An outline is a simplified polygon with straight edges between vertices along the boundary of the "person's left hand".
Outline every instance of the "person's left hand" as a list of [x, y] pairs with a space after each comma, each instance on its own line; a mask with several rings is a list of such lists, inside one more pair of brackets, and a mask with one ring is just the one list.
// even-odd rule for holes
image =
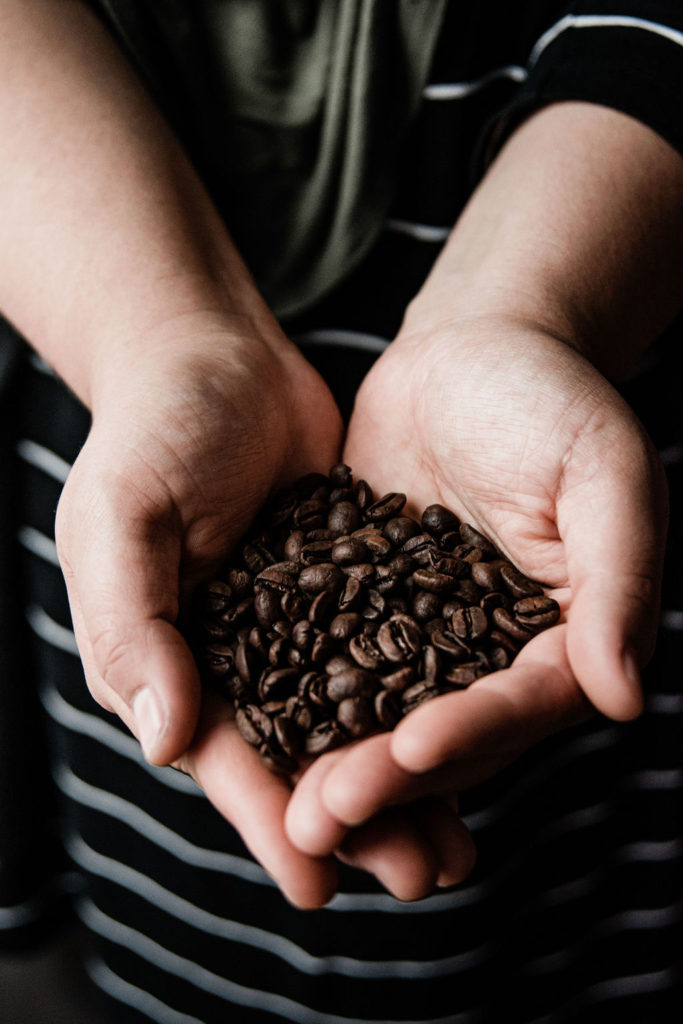
[[475, 323], [449, 324], [430, 334], [404, 332], [378, 361], [359, 392], [343, 457], [377, 491], [404, 490], [416, 511], [437, 500], [486, 533], [523, 572], [546, 585], [564, 611], [564, 620], [528, 643], [511, 667], [482, 678], [466, 690], [436, 698], [409, 714], [392, 733], [378, 735], [323, 757], [305, 773], [291, 797], [286, 820], [290, 840], [311, 855], [332, 852], [372, 872], [401, 899], [423, 897], [436, 885], [461, 881], [474, 863], [473, 845], [457, 815], [456, 792], [490, 776], [540, 739], [600, 711], [619, 720], [635, 716], [642, 705], [637, 665], [647, 659], [654, 634], [665, 516], [659, 465], [639, 424], [607, 381], [575, 350], [534, 325], [482, 318]]

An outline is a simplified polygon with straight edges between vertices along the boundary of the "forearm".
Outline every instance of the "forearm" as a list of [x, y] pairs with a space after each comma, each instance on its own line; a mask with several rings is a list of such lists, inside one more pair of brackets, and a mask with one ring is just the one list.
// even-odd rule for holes
[[492, 165], [457, 224], [429, 280], [408, 311], [406, 333], [457, 321], [499, 317], [537, 326], [580, 349], [602, 370], [612, 377], [630, 365], [656, 337], [683, 305], [683, 158], [649, 128], [620, 113], [591, 104], [567, 103], [548, 107], [531, 117], [512, 135]]
[[140, 349], [174, 333], [160, 328], [204, 316], [249, 332], [276, 333], [273, 322], [181, 147], [112, 40], [90, 11], [75, 0], [6, 0], [0, 11], [0, 222], [4, 227], [0, 257], [0, 309], [90, 405], [104, 368], [140, 355]]

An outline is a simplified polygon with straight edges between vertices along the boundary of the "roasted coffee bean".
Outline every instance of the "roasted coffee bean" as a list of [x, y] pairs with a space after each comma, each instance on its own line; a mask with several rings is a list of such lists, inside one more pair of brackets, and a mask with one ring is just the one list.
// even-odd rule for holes
[[364, 634], [352, 638], [349, 643], [349, 652], [352, 657], [360, 667], [372, 671], [376, 671], [384, 662], [384, 656], [375, 638]]
[[347, 698], [373, 695], [377, 689], [378, 683], [377, 678], [374, 674], [357, 666], [337, 673], [328, 678], [326, 686], [326, 695], [329, 700], [336, 703]]
[[394, 547], [399, 548], [415, 535], [420, 532], [420, 526], [416, 521], [407, 516], [398, 516], [388, 520], [383, 527], [384, 536], [389, 540]]
[[545, 595], [522, 598], [514, 604], [512, 611], [514, 618], [526, 628], [532, 627], [537, 632], [553, 625], [558, 621], [560, 614], [560, 607], [555, 600]]
[[348, 577], [345, 583], [342, 591], [339, 595], [337, 604], [340, 611], [349, 611], [356, 610], [363, 602], [365, 598], [365, 591], [361, 581], [354, 577]]
[[437, 502], [426, 507], [422, 513], [421, 524], [423, 530], [439, 536], [447, 531], [453, 531], [459, 528], [460, 522], [458, 518], [454, 513]]
[[307, 566], [301, 570], [298, 577], [298, 585], [306, 594], [317, 594], [322, 591], [340, 590], [346, 581], [344, 575], [338, 566], [330, 562]]
[[258, 693], [261, 701], [281, 700], [291, 696], [296, 689], [299, 678], [299, 672], [294, 667], [281, 667], [264, 673], [261, 678], [258, 685]]
[[323, 590], [313, 599], [308, 612], [308, 617], [313, 626], [319, 628], [324, 628], [337, 611], [337, 596], [334, 590]]
[[325, 720], [313, 728], [305, 738], [304, 749], [307, 754], [316, 756], [334, 749], [342, 745], [345, 740], [344, 735], [336, 721], [332, 720]]
[[354, 483], [350, 468], [340, 463], [327, 477], [313, 472], [277, 494], [263, 509], [230, 565], [199, 590], [192, 607], [195, 620], [183, 615], [201, 672], [234, 706], [239, 728], [273, 771], [289, 775], [297, 769], [300, 750], [307, 758], [376, 730], [394, 728], [401, 716], [427, 699], [470, 685], [484, 674], [507, 668], [523, 644], [559, 618], [559, 606], [504, 558], [487, 538], [438, 503], [426, 508], [420, 520], [404, 513], [405, 495], [390, 491], [376, 500], [366, 480]]
[[415, 585], [425, 590], [438, 594], [444, 594], [452, 589], [454, 582], [453, 576], [445, 574], [429, 568], [419, 568], [414, 572], [413, 577]]
[[451, 629], [457, 638], [468, 643], [475, 643], [481, 640], [487, 633], [489, 626], [486, 613], [480, 606], [469, 606], [454, 612], [451, 618]]
[[370, 563], [359, 563], [354, 565], [345, 566], [344, 570], [345, 574], [354, 578], [360, 583], [366, 586], [372, 585], [375, 575], [375, 567]]
[[461, 522], [460, 529], [461, 542], [480, 548], [485, 555], [496, 556], [498, 552], [494, 544], [486, 537], [469, 524]]
[[315, 540], [311, 542], [306, 542], [302, 547], [300, 553], [300, 562], [304, 565], [311, 565], [324, 562], [328, 562], [332, 559], [333, 541], [325, 539], [323, 540]]
[[377, 643], [384, 657], [389, 661], [403, 664], [411, 662], [419, 656], [422, 648], [422, 632], [417, 622], [411, 617], [407, 615], [393, 615], [379, 627], [377, 635]]
[[361, 516], [360, 511], [356, 504], [349, 501], [340, 501], [333, 505], [328, 514], [327, 521], [327, 525], [333, 535], [338, 537], [343, 535], [348, 536], [361, 525]]
[[337, 709], [337, 721], [342, 730], [350, 737], [354, 739], [366, 736], [375, 726], [375, 720], [373, 704], [367, 697], [349, 697], [340, 702]]
[[254, 609], [258, 623], [265, 629], [269, 629], [274, 621], [280, 618], [281, 610], [281, 598], [280, 593], [276, 590], [262, 588], [256, 592], [254, 600]]
[[390, 731], [397, 725], [402, 716], [402, 711], [401, 698], [398, 692], [387, 689], [382, 689], [375, 695], [374, 702], [374, 715], [380, 727], [385, 730]]
[[420, 590], [414, 595], [412, 606], [413, 613], [416, 619], [423, 622], [433, 619], [440, 615], [442, 603], [441, 598], [435, 593], [424, 590]]
[[347, 465], [343, 463], [338, 463], [330, 469], [328, 476], [330, 482], [333, 487], [351, 488], [353, 481], [353, 476], [351, 468]]
[[536, 631], [532, 626], [528, 627], [517, 620], [504, 606], [493, 610], [492, 615], [492, 619], [498, 629], [506, 633], [510, 636], [519, 641], [526, 642], [533, 636]]
[[337, 614], [329, 625], [329, 635], [335, 640], [340, 641], [344, 641], [361, 631], [363, 620], [362, 616], [356, 612], [345, 612]]
[[217, 677], [229, 675], [234, 671], [235, 665], [235, 655], [233, 649], [230, 645], [222, 644], [212, 644], [205, 647], [203, 651], [203, 661], [204, 665], [212, 675]]
[[364, 517], [367, 521], [374, 522], [383, 522], [395, 517], [401, 512], [406, 502], [406, 495], [399, 492], [389, 492], [365, 508], [364, 513]]
[[242, 737], [252, 746], [259, 746], [273, 735], [273, 727], [271, 719], [257, 705], [247, 704], [237, 709], [235, 716], [235, 724]]
[[381, 683], [382, 687], [388, 690], [400, 692], [414, 683], [416, 678], [415, 669], [408, 665], [381, 677]]
[[514, 598], [519, 599], [526, 597], [539, 596], [543, 595], [543, 590], [541, 586], [524, 575], [512, 565], [508, 564], [503, 564], [500, 569], [500, 577], [506, 589]]
[[338, 565], [345, 566], [367, 562], [371, 559], [371, 554], [369, 549], [362, 538], [358, 537], [343, 537], [335, 541], [331, 550], [331, 561]]

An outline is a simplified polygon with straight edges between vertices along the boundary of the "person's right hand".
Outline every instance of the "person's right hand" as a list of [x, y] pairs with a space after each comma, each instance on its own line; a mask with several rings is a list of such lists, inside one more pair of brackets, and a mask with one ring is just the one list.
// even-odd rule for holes
[[286, 839], [283, 822], [291, 786], [265, 769], [259, 756], [237, 733], [228, 701], [202, 698], [193, 655], [175, 625], [182, 601], [200, 580], [209, 578], [248, 526], [269, 492], [309, 470], [327, 471], [339, 458], [342, 422], [332, 396], [319, 376], [273, 324], [255, 326], [244, 318], [192, 316], [177, 319], [145, 337], [135, 357], [135, 344], [119, 346], [93, 392], [93, 426], [66, 482], [58, 508], [56, 530], [59, 555], [67, 584], [75, 632], [89, 689], [100, 705], [117, 714], [140, 740], [146, 757], [158, 766], [171, 763], [190, 773], [294, 904], [318, 907], [332, 895], [336, 878], [332, 860], [307, 856]]

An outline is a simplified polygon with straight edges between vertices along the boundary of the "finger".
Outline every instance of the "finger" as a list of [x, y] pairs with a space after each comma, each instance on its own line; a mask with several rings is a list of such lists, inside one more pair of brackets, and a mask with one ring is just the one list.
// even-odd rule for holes
[[100, 503], [94, 515], [84, 517], [75, 529], [70, 506], [60, 503], [57, 522], [58, 545], [81, 653], [87, 655], [89, 685], [97, 701], [120, 714], [139, 738], [146, 757], [155, 764], [165, 764], [178, 757], [191, 741], [196, 725], [199, 706], [199, 680], [196, 665], [188, 646], [174, 626], [178, 611], [178, 579], [180, 551], [179, 532], [143, 516], [135, 519], [125, 503]]
[[658, 620], [660, 584], [666, 528], [665, 491], [658, 465], [644, 440], [639, 450], [630, 440], [628, 462], [613, 469], [612, 479], [595, 495], [588, 480], [584, 485], [569, 481], [566, 497], [558, 501], [558, 521], [565, 545], [572, 598], [569, 614], [568, 655], [575, 674], [591, 701], [603, 713], [619, 721], [635, 717], [643, 707], [639, 670], [651, 654]]
[[457, 813], [457, 799], [454, 795], [451, 800], [429, 798], [416, 801], [410, 809], [414, 821], [422, 835], [428, 838], [437, 858], [438, 872], [436, 883], [437, 887], [445, 887], [461, 883], [471, 872], [476, 862], [476, 850], [472, 837]]
[[573, 676], [565, 651], [566, 626], [559, 625], [533, 639], [518, 657], [512, 667], [484, 677], [465, 690], [435, 698], [414, 710], [400, 722], [390, 737], [390, 753], [397, 763], [408, 772], [428, 772], [450, 761], [485, 758], [495, 752], [496, 762], [501, 764], [513, 759], [518, 753], [559, 729], [583, 720], [590, 712], [588, 702]]
[[402, 811], [386, 811], [373, 820], [350, 832], [338, 852], [340, 859], [353, 866], [373, 874], [388, 891], [401, 901], [414, 901], [425, 897], [433, 892], [440, 871], [437, 856], [428, 838], [422, 835], [412, 820]]
[[304, 772], [296, 784], [287, 808], [285, 818], [285, 827], [288, 838], [299, 850], [313, 856], [320, 856], [331, 853], [339, 847], [349, 830], [342, 822], [331, 814], [323, 802], [321, 792], [322, 786], [328, 774], [340, 760], [344, 758], [345, 751], [338, 750], [317, 758]]
[[314, 909], [324, 906], [335, 894], [337, 877], [333, 859], [308, 856], [293, 845], [286, 834], [284, 822], [291, 791], [289, 782], [266, 769], [258, 752], [246, 744], [234, 725], [232, 711], [226, 703], [214, 695], [208, 694], [203, 706], [201, 723], [196, 740], [177, 765], [191, 774], [215, 807], [234, 827], [255, 858], [273, 878], [289, 901], [300, 909]]

